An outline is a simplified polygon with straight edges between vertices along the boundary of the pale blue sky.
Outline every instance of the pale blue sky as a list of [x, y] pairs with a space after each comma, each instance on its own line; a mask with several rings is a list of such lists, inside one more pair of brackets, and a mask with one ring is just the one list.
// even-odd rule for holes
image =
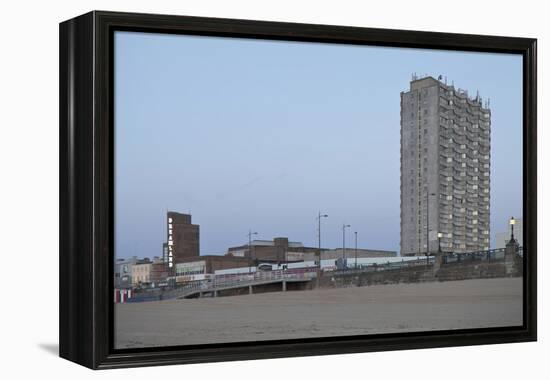
[[115, 32], [115, 163], [116, 257], [161, 255], [161, 245], [165, 238], [165, 214], [167, 209], [192, 214], [194, 223], [200, 224], [201, 254], [221, 254], [230, 246], [245, 244], [249, 227], [257, 232], [260, 239], [284, 236], [307, 245], [317, 246], [315, 217], [319, 209], [330, 216], [323, 220], [323, 246], [339, 248], [342, 244], [341, 223], [350, 223], [347, 244], [351, 245], [353, 231], [358, 231], [360, 247], [399, 250], [400, 219], [400, 92], [408, 90], [411, 73], [445, 76], [458, 87], [491, 99], [492, 120], [491, 173], [491, 237], [505, 229], [508, 217], [522, 215], [522, 60], [520, 55], [493, 54], [244, 39]]

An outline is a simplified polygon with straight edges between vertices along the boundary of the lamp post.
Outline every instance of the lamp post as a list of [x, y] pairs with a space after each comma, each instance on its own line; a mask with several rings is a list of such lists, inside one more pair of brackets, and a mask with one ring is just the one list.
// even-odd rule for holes
[[441, 232], [438, 232], [437, 236], [438, 238], [438, 253], [440, 254], [442, 253], [441, 248], [441, 239], [443, 235]]
[[320, 285], [321, 264], [322, 255], [321, 254], [321, 219], [323, 218], [327, 218], [328, 216], [327, 214], [323, 214], [319, 211], [318, 217], [316, 218], [318, 222], [318, 259], [319, 261], [317, 273], [317, 287], [321, 286]]
[[358, 232], [356, 231], [354, 232], [355, 238], [355, 270], [357, 270], [357, 236]]
[[513, 216], [512, 216], [509, 221], [509, 223], [511, 227], [511, 238], [510, 242], [514, 243], [515, 241], [514, 234], [514, 230], [515, 220]]
[[428, 266], [429, 262], [429, 196], [434, 196], [437, 194], [427, 192], [426, 195], [426, 203], [427, 211], [426, 216], [427, 222], [426, 241], [426, 263]]
[[345, 264], [346, 258], [345, 238], [345, 229], [351, 227], [351, 225], [347, 225], [344, 223], [342, 227], [343, 235], [343, 261], [344, 268], [348, 266]]
[[249, 275], [251, 272], [252, 255], [251, 248], [251, 239], [252, 235], [256, 235], [259, 233], [255, 232], [252, 232], [252, 230], [249, 230], [248, 234], [248, 246], [249, 262]]

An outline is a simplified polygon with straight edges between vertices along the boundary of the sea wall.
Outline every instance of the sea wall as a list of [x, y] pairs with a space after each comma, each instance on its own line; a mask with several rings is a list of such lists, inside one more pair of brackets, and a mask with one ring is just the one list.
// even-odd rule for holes
[[437, 262], [418, 266], [384, 270], [363, 272], [354, 270], [325, 273], [320, 280], [320, 286], [330, 288], [356, 286], [365, 286], [386, 284], [409, 283], [444, 281], [456, 281], [461, 280], [506, 277], [517, 277], [522, 276], [523, 268], [521, 257], [517, 256], [512, 259], [506, 259], [491, 261], [485, 261], [477, 260], [448, 263]]

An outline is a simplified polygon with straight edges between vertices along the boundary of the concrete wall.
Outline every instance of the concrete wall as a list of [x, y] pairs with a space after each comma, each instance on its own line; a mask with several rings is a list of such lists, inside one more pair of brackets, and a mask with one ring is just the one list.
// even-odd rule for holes
[[523, 266], [520, 259], [511, 273], [507, 273], [507, 269], [505, 264], [503, 261], [495, 262], [469, 262], [452, 263], [444, 265], [434, 274], [437, 281], [448, 281], [483, 278], [510, 277], [517, 277], [522, 275]]
[[364, 286], [403, 283], [412, 283], [438, 281], [453, 281], [471, 279], [506, 277], [517, 277], [522, 276], [523, 268], [521, 257], [516, 256], [511, 266], [505, 260], [491, 261], [467, 261], [445, 264], [441, 264], [438, 268], [431, 263], [425, 266], [419, 266], [393, 270], [386, 270], [375, 272], [354, 273], [354, 271], [350, 271], [346, 274], [338, 275], [331, 273], [324, 274], [321, 278], [321, 287]]

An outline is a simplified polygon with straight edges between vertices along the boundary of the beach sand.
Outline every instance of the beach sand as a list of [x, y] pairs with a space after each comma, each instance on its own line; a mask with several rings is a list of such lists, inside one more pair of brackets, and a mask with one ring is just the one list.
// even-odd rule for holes
[[174, 300], [128, 304], [115, 304], [115, 348], [122, 348], [215, 343], [318, 337], [435, 330], [512, 326], [522, 325], [522, 278], [498, 278], [490, 279], [386, 285], [304, 291], [293, 291], [213, 298]]

